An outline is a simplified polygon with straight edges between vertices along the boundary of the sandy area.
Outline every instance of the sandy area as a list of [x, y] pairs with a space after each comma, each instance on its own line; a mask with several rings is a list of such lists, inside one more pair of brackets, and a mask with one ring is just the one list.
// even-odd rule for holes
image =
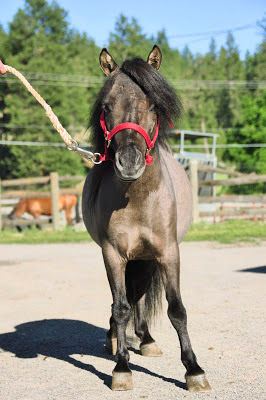
[[200, 365], [204, 368], [213, 389], [213, 393], [196, 395], [185, 390], [184, 379], [185, 370], [180, 360], [180, 352], [177, 336], [166, 315], [165, 308], [161, 318], [152, 329], [152, 333], [164, 353], [162, 358], [147, 358], [140, 355], [136, 339], [130, 342], [131, 368], [133, 372], [134, 390], [129, 392], [111, 392], [110, 387], [112, 370], [115, 364], [112, 357], [106, 355], [103, 346], [110, 313], [111, 297], [99, 248], [93, 243], [83, 244], [39, 245], [0, 245], [0, 363], [1, 367], [0, 384], [0, 400], [32, 400], [141, 399], [201, 399], [260, 400], [265, 399], [265, 325], [263, 317], [265, 306], [266, 250], [264, 246], [250, 246], [240, 247], [215, 245], [207, 243], [185, 243], [181, 245], [182, 272], [181, 276], [183, 300], [188, 313], [190, 337]]

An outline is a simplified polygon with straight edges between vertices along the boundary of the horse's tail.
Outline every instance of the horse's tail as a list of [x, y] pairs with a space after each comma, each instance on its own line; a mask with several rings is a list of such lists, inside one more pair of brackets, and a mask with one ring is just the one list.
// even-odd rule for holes
[[134, 312], [133, 315], [135, 315], [136, 308], [136, 304], [145, 293], [145, 318], [149, 326], [160, 312], [162, 307], [162, 292], [163, 284], [160, 269], [155, 261], [141, 260], [135, 260], [133, 261], [129, 261], [126, 268], [126, 281], [127, 297], [129, 302], [133, 308]]
[[14, 219], [15, 217], [19, 217], [23, 215], [26, 210], [26, 200], [28, 199], [23, 199], [19, 201], [19, 202], [11, 212], [8, 216], [9, 219]]
[[77, 200], [75, 208], [76, 218], [75, 216], [76, 222], [77, 223], [79, 223], [81, 219], [80, 217], [79, 210], [79, 196], [77, 195], [76, 194]]

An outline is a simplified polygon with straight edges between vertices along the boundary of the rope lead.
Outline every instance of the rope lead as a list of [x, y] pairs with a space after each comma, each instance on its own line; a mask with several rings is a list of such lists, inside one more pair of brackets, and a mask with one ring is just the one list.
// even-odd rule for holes
[[8, 71], [9, 72], [16, 76], [24, 85], [27, 89], [35, 98], [42, 106], [45, 109], [47, 117], [49, 118], [55, 129], [56, 129], [67, 146], [71, 146], [72, 142], [72, 138], [69, 133], [65, 130], [54, 113], [53, 112], [51, 108], [39, 94], [30, 84], [22, 74], [14, 68], [7, 65], [4, 65], [0, 59], [0, 74], [3, 75]]

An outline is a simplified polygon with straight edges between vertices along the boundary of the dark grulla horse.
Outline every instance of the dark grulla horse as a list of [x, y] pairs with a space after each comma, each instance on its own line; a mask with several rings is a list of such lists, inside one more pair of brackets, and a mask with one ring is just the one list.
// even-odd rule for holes
[[100, 55], [100, 66], [108, 77], [96, 100], [91, 116], [90, 125], [95, 152], [104, 153], [102, 160], [106, 161], [92, 169], [86, 180], [83, 192], [83, 214], [85, 224], [90, 235], [101, 248], [113, 299], [112, 312], [109, 329], [106, 340], [106, 350], [112, 354], [116, 354], [116, 365], [113, 371], [112, 390], [128, 390], [133, 388], [132, 375], [128, 365], [129, 353], [126, 344], [126, 328], [132, 314], [134, 315], [135, 333], [139, 337], [141, 354], [145, 356], [160, 356], [162, 353], [151, 336], [148, 327], [148, 320], [158, 308], [162, 282], [164, 286], [168, 303], [168, 315], [178, 335], [181, 348], [181, 359], [186, 369], [186, 381], [188, 390], [195, 392], [209, 391], [210, 387], [204, 372], [198, 364], [189, 339], [186, 312], [181, 300], [180, 287], [180, 264], [179, 245], [185, 237], [191, 223], [192, 209], [192, 198], [190, 184], [182, 166], [175, 160], [166, 142], [170, 121], [179, 117], [181, 109], [181, 105], [173, 90], [159, 73], [162, 55], [158, 47], [154, 46], [146, 62], [140, 58], [125, 61], [120, 69], [105, 48]]

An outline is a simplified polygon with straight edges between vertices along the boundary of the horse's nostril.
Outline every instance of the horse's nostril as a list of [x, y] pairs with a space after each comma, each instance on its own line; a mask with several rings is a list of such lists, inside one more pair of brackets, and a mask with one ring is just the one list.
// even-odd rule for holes
[[121, 172], [123, 169], [123, 161], [121, 155], [121, 153], [119, 152], [117, 153], [116, 154], [116, 163], [117, 167]]
[[119, 165], [123, 168], [124, 164], [122, 157], [119, 155], [118, 158]]
[[141, 155], [142, 155], [140, 151], [137, 151], [135, 162], [136, 166], [137, 165], [141, 164]]

